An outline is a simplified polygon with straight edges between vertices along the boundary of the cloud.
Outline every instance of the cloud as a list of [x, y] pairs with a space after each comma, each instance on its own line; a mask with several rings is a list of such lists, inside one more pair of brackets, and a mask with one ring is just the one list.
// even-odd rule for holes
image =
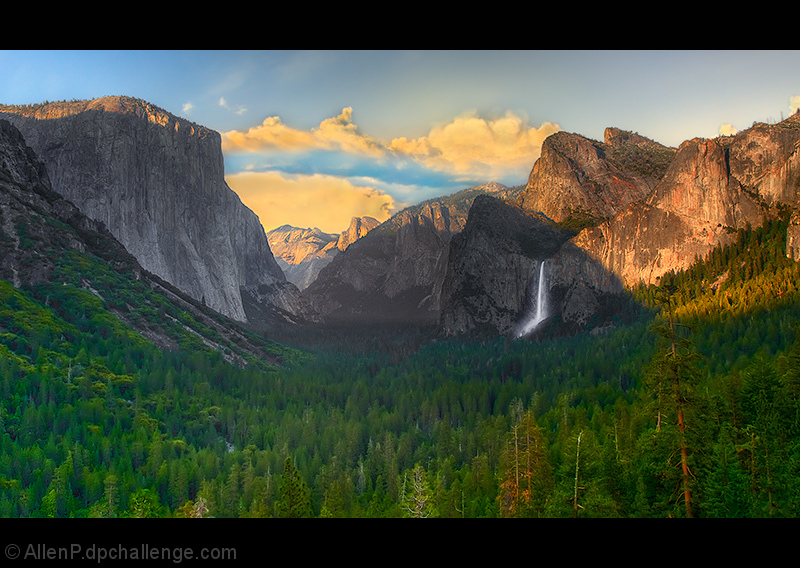
[[799, 108], [800, 110], [800, 95], [793, 95], [790, 99], [790, 108], [794, 114]]
[[511, 173], [523, 182], [540, 153], [542, 143], [546, 137], [561, 129], [557, 124], [545, 122], [539, 128], [529, 127], [523, 118], [509, 111], [503, 116], [491, 119], [481, 117], [473, 112], [456, 117], [451, 122], [433, 127], [428, 135], [414, 139], [399, 136], [388, 143], [363, 134], [353, 121], [353, 109], [347, 106], [337, 117], [323, 120], [318, 127], [310, 130], [298, 130], [286, 125], [276, 116], [266, 118], [261, 124], [246, 131], [231, 131], [223, 133], [223, 150], [229, 153], [252, 152], [298, 152], [312, 150], [338, 151], [356, 156], [379, 160], [394, 160], [395, 165], [401, 165], [403, 160], [410, 160], [428, 168], [458, 176], [489, 181], [508, 177]]
[[390, 145], [391, 150], [410, 156], [429, 167], [472, 177], [481, 177], [488, 181], [509, 176], [509, 171], [526, 176], [541, 151], [541, 146], [545, 138], [561, 129], [557, 124], [545, 122], [539, 128], [529, 127], [523, 118], [509, 111], [504, 116], [492, 119], [482, 118], [473, 112], [459, 116], [449, 123], [434, 127], [427, 136], [412, 140], [405, 138], [395, 138]]
[[231, 131], [222, 134], [223, 151], [234, 153], [241, 152], [284, 151], [296, 152], [314, 149], [337, 150], [380, 157], [386, 155], [386, 148], [378, 141], [360, 133], [356, 125], [352, 121], [352, 108], [347, 107], [336, 117], [323, 120], [318, 127], [307, 131], [295, 129], [285, 125], [278, 116], [267, 117], [260, 125], [250, 128], [247, 132]]
[[220, 97], [218, 104], [222, 107], [226, 109], [234, 112], [238, 115], [242, 115], [246, 113], [247, 109], [243, 106], [239, 106], [235, 109], [231, 108], [230, 106], [224, 97]]
[[724, 124], [720, 126], [719, 130], [719, 134], [723, 136], [728, 136], [735, 135], [738, 131], [732, 124], [728, 123], [729, 124]]
[[[286, 224], [307, 228], [316, 227], [328, 232], [339, 232], [345, 229], [353, 216], [369, 215], [383, 221], [395, 210], [420, 201], [490, 181], [514, 185], [525, 182], [547, 136], [561, 129], [557, 124], [546, 122], [539, 127], [530, 127], [525, 119], [511, 112], [491, 118], [482, 117], [473, 112], [464, 114], [446, 123], [434, 126], [427, 135], [413, 139], [401, 137], [386, 142], [364, 134], [353, 121], [353, 109], [346, 106], [339, 115], [322, 121], [317, 127], [306, 130], [293, 128], [276, 116], [266, 118], [261, 124], [244, 131], [229, 131], [222, 134], [229, 184], [247, 206], [256, 212], [267, 230]], [[219, 104], [228, 105], [222, 97]]]
[[353, 216], [370, 216], [382, 221], [388, 219], [398, 204], [391, 196], [369, 186], [358, 186], [343, 178], [318, 174], [308, 175], [286, 175], [279, 172], [242, 172], [227, 176], [226, 181], [248, 207], [256, 213], [267, 231], [285, 224], [306, 228], [316, 227], [325, 232], [336, 233], [346, 229]]
[[193, 104], [190, 102], [185, 102], [182, 108], [182, 112], [187, 113], [185, 114], [190, 114], [193, 109], [195, 108]]

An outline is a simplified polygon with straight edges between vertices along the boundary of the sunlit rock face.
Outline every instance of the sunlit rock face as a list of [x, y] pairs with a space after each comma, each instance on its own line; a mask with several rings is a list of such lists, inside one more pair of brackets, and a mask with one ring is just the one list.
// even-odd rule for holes
[[572, 133], [560, 132], [548, 137], [543, 144], [541, 154], [535, 163], [519, 202], [526, 211], [543, 214], [556, 222], [563, 222], [572, 217], [610, 218], [617, 214], [628, 204], [641, 199], [653, 190], [675, 151], [636, 134], [608, 127], [605, 132], [604, 142], [600, 143]]
[[756, 123], [750, 128], [730, 137], [720, 139], [729, 151], [730, 175], [738, 180], [744, 188], [756, 194], [768, 205], [782, 203], [796, 206], [800, 189], [800, 113], [796, 113], [779, 123], [771, 125]]
[[[302, 320], [314, 317], [295, 287], [286, 281], [271, 252], [257, 216], [245, 206], [225, 182], [220, 136], [217, 132], [176, 117], [144, 101], [125, 97], [107, 97], [90, 101], [54, 103], [32, 107], [0, 107], [0, 115], [18, 126], [27, 142], [46, 165], [54, 190], [71, 200], [88, 216], [103, 223], [145, 268], [211, 308], [239, 321]], [[247, 310], [241, 296], [248, 295]]]
[[[682, 144], [665, 174], [652, 193], [642, 200], [632, 203], [614, 217], [599, 225], [585, 230], [575, 239], [575, 243], [596, 258], [627, 285], [656, 283], [667, 271], [688, 268], [697, 257], [704, 257], [716, 246], [730, 244], [737, 229], [760, 225], [769, 217], [777, 214], [779, 206], [797, 207], [800, 188], [800, 114], [796, 114], [775, 125], [758, 124], [733, 136], [713, 139], [692, 139]], [[787, 255], [795, 253], [797, 228], [791, 223], [787, 237]]]

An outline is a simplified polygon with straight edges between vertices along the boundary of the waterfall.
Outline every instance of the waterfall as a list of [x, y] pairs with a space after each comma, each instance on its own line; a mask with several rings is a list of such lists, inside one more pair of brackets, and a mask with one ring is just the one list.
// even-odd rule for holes
[[527, 319], [516, 336], [521, 337], [528, 334], [536, 328], [547, 316], [547, 292], [545, 268], [546, 260], [543, 260], [540, 265], [535, 307], [533, 306]]

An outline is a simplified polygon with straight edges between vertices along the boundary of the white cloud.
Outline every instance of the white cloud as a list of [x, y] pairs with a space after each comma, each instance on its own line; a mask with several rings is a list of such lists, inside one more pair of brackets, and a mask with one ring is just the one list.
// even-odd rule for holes
[[719, 132], [720, 135], [725, 136], [735, 135], [739, 131], [729, 123], [727, 124], [720, 125]]
[[193, 109], [195, 108], [193, 104], [191, 102], [186, 102], [183, 106], [181, 111], [187, 114], [190, 114]]
[[799, 108], [800, 110], [800, 95], [793, 95], [790, 99], [790, 108], [794, 114]]
[[227, 101], [224, 97], [220, 97], [218, 104], [222, 107], [235, 113], [236, 114], [241, 116], [247, 112], [247, 108], [241, 105], [236, 107], [235, 109], [230, 106]]

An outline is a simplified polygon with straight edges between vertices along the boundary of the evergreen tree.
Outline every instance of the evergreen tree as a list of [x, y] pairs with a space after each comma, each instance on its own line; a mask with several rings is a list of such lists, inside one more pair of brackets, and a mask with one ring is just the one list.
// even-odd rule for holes
[[429, 518], [439, 516], [434, 504], [434, 495], [429, 485], [426, 472], [418, 462], [411, 471], [404, 474], [401, 492], [401, 505], [404, 517], [413, 518]]
[[314, 516], [311, 505], [311, 493], [305, 481], [297, 469], [291, 456], [287, 456], [285, 461], [279, 489], [280, 500], [275, 504], [276, 516], [280, 518], [309, 518]]
[[157, 494], [147, 489], [140, 489], [133, 494], [129, 499], [128, 504], [128, 511], [122, 516], [133, 518], [156, 518], [165, 516], [165, 508], [161, 506]]
[[660, 287], [658, 300], [666, 313], [667, 323], [654, 325], [653, 330], [667, 343], [667, 347], [655, 356], [646, 371], [646, 379], [652, 395], [656, 397], [658, 406], [657, 431], [661, 431], [663, 415], [670, 415], [674, 421], [681, 473], [681, 489], [685, 515], [690, 518], [693, 516], [692, 501], [692, 474], [690, 466], [690, 445], [688, 440], [687, 421], [688, 414], [695, 403], [694, 391], [699, 378], [696, 366], [699, 356], [691, 347], [689, 341], [679, 335], [679, 324], [675, 321], [674, 308], [674, 298], [677, 288], [669, 278], [665, 276]]
[[501, 475], [500, 490], [497, 498], [500, 505], [501, 514], [505, 517], [538, 517], [544, 514], [547, 498], [551, 495], [554, 483], [551, 463], [548, 456], [547, 442], [530, 409], [522, 415], [521, 401], [515, 400], [510, 407], [514, 424], [507, 436], [506, 443], [501, 459]]

